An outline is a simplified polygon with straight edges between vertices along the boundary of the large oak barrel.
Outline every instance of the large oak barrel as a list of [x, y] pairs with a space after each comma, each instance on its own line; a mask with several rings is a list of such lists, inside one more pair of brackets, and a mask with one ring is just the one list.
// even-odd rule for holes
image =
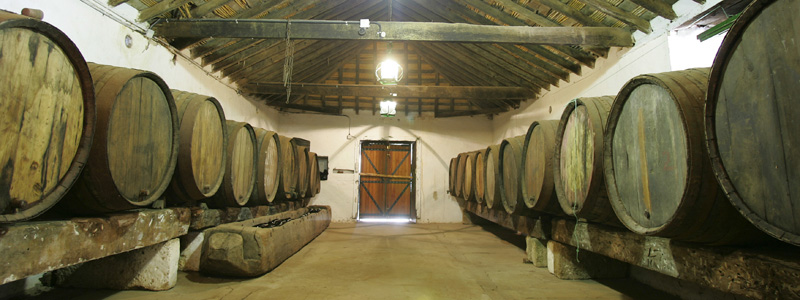
[[523, 170], [523, 150], [525, 139], [525, 134], [511, 138], [504, 139], [501, 143], [499, 149], [499, 157], [500, 186], [502, 191], [501, 196], [503, 207], [510, 214], [521, 214], [527, 210], [521, 191], [521, 177]]
[[479, 203], [485, 203], [485, 187], [486, 183], [485, 160], [486, 148], [478, 151], [475, 157], [474, 164], [474, 196], [475, 200]]
[[471, 152], [467, 152], [464, 157], [465, 159], [464, 167], [464, 171], [462, 179], [463, 180], [462, 187], [462, 196], [465, 200], [469, 201], [474, 200], [474, 163], [477, 152], [473, 151]]
[[250, 198], [250, 205], [265, 205], [273, 203], [278, 190], [279, 174], [279, 141], [277, 133], [260, 128], [254, 128], [257, 142], [256, 183]]
[[501, 177], [502, 175], [499, 168], [500, 162], [499, 158], [500, 148], [500, 144], [488, 146], [485, 153], [486, 160], [484, 169], [485, 173], [485, 190], [484, 199], [487, 207], [491, 209], [497, 207], [502, 208], [502, 204], [499, 204], [502, 200], [501, 192], [502, 194]]
[[212, 97], [176, 90], [171, 90], [178, 112], [179, 123], [180, 145], [178, 153], [177, 166], [170, 187], [171, 200], [178, 203], [186, 202], [191, 203], [213, 196], [221, 185], [225, 172], [224, 165], [226, 158], [226, 148], [227, 134], [225, 126], [225, 115], [218, 101]]
[[611, 96], [579, 98], [573, 100], [566, 106], [561, 118], [556, 135], [556, 149], [554, 157], [554, 177], [557, 196], [562, 209], [566, 214], [596, 222], [618, 225], [619, 223], [608, 201], [603, 175], [603, 150], [604, 130], [613, 99]]
[[463, 197], [463, 192], [464, 176], [467, 157], [466, 159], [467, 152], [458, 154], [458, 164], [456, 172], [455, 197]]
[[95, 126], [95, 96], [91, 76], [87, 65], [78, 49], [66, 35], [56, 28], [46, 23], [22, 16], [0, 11], [0, 74], [4, 74], [0, 82], [0, 159], [3, 167], [0, 176], [0, 222], [14, 222], [33, 218], [50, 208], [61, 199], [75, 182], [88, 159]]
[[[308, 179], [308, 156], [309, 148], [306, 146], [300, 146], [295, 143], [294, 148], [296, 152], [296, 167], [297, 185], [296, 183], [297, 191], [297, 198], [305, 198], [309, 184]], [[293, 142], [295, 141], [293, 138]]]
[[708, 85], [708, 68], [636, 76], [621, 89], [610, 114], [605, 140], [605, 172], [609, 199], [617, 215], [624, 225], [635, 233], [661, 236], [686, 241], [711, 244], [730, 244], [750, 241], [758, 232], [728, 203], [713, 176], [708, 155], [704, 148], [703, 115], [702, 109]]
[[784, 0], [770, 1], [756, 0], [739, 17], [726, 36], [715, 59], [710, 76], [710, 84], [705, 112], [705, 131], [713, 169], [717, 179], [732, 204], [753, 224], [770, 235], [791, 244], [800, 245], [800, 156], [800, 124], [800, 109], [798, 105], [800, 64], [800, 28], [797, 24], [796, 14], [800, 9], [800, 2]]
[[319, 189], [319, 168], [317, 160], [317, 154], [314, 152], [308, 152], [309, 177], [309, 186], [307, 196], [309, 198], [314, 196], [318, 193]]
[[457, 171], [458, 164], [457, 157], [455, 157], [450, 159], [449, 167], [448, 188], [448, 192], [452, 195], [454, 195], [455, 187], [455, 182], [456, 176], [455, 172]]
[[523, 152], [523, 166], [521, 184], [521, 193], [527, 207], [535, 211], [543, 212], [551, 214], [563, 215], [563, 211], [560, 206], [555, 190], [554, 179], [554, 155], [556, 139], [555, 137], [559, 121], [557, 120], [549, 120], [545, 121], [534, 121], [530, 126], [525, 137]]
[[297, 165], [295, 161], [296, 157], [296, 152], [290, 138], [285, 136], [279, 135], [279, 145], [280, 153], [279, 151], [280, 163], [280, 176], [277, 199], [286, 200], [291, 200], [297, 198], [296, 186], [297, 182], [296, 167]]
[[97, 100], [97, 126], [89, 160], [83, 173], [70, 194], [62, 203], [72, 211], [84, 214], [109, 212], [147, 206], [160, 197], [169, 186], [176, 166], [179, 142], [177, 109], [171, 93], [166, 83], [157, 75], [146, 71], [89, 63], [90, 70], [92, 74]]
[[226, 207], [238, 207], [245, 206], [249, 201], [255, 186], [257, 174], [257, 142], [254, 130], [250, 124], [242, 122], [227, 120], [226, 125], [228, 138], [227, 149], [227, 157], [225, 165], [225, 174], [222, 185], [214, 197], [210, 198], [208, 204], [213, 207], [221, 208]]

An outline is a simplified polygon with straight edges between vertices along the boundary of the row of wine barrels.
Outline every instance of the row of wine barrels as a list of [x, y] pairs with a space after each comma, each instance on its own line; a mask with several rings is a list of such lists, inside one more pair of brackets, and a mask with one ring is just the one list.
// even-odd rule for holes
[[156, 74], [145, 71], [89, 63], [97, 102], [97, 124], [89, 161], [71, 192], [61, 203], [74, 213], [85, 214], [117, 211], [149, 205], [162, 195], [169, 185], [177, 163], [179, 135], [177, 110], [171, 92], [165, 82]]
[[176, 105], [179, 122], [180, 144], [178, 153], [177, 164], [170, 187], [170, 200], [174, 202], [192, 204], [214, 195], [221, 186], [225, 172], [227, 133], [224, 113], [220, 104], [215, 98], [177, 90], [171, 90]]
[[474, 163], [474, 194], [475, 200], [479, 203], [485, 203], [485, 188], [486, 182], [485, 161], [486, 149], [478, 150]]
[[22, 221], [38, 216], [56, 204], [75, 183], [88, 159], [95, 130], [96, 106], [92, 77], [86, 62], [76, 46], [63, 32], [44, 22], [0, 10], [0, 73], [3, 77], [0, 81], [0, 129], [0, 159], [2, 166], [0, 177], [0, 223]]
[[279, 181], [277, 197], [282, 200], [292, 200], [297, 198], [297, 173], [296, 152], [290, 138], [285, 136], [279, 135], [280, 162], [280, 179]]
[[611, 111], [605, 141], [605, 174], [610, 202], [622, 224], [635, 233], [667, 237], [678, 240], [708, 244], [730, 244], [747, 243], [759, 238], [760, 233], [732, 207], [719, 187], [712, 173], [708, 154], [704, 147], [703, 106], [708, 85], [709, 68], [704, 68], [637, 76], [629, 81], [619, 93]]
[[252, 193], [250, 199], [251, 205], [267, 205], [273, 203], [278, 190], [279, 172], [279, 141], [277, 133], [260, 128], [254, 128], [257, 141], [257, 169], [255, 190]]
[[504, 139], [501, 143], [498, 151], [499, 157], [499, 171], [501, 175], [499, 178], [500, 188], [503, 192], [501, 194], [501, 202], [506, 212], [510, 214], [523, 214], [527, 209], [521, 191], [521, 183], [523, 164], [523, 151], [525, 135], [521, 135], [511, 138]]
[[501, 175], [499, 167], [501, 163], [499, 158], [500, 148], [500, 144], [488, 146], [485, 152], [484, 173], [485, 171], [485, 190], [484, 198], [486, 206], [491, 209], [498, 207], [502, 207], [501, 201], [503, 192], [501, 184]]
[[800, 32], [795, 15], [800, 9], [800, 2], [788, 0], [769, 1], [757, 0], [752, 3], [738, 18], [724, 39], [712, 67], [707, 101], [705, 111], [705, 133], [713, 172], [732, 205], [753, 224], [773, 237], [795, 245], [800, 245], [800, 152], [800, 134], [797, 123], [800, 118], [800, 108], [797, 104], [797, 97], [800, 93], [798, 78], [800, 71]]
[[555, 190], [554, 175], [554, 167], [555, 137], [559, 121], [557, 120], [549, 120], [545, 121], [535, 121], [530, 125], [525, 137], [523, 152], [523, 169], [521, 175], [521, 193], [526, 206], [535, 211], [557, 215], [563, 215]]
[[614, 97], [610, 96], [580, 98], [574, 99], [566, 106], [561, 118], [556, 134], [556, 148], [554, 158], [554, 177], [556, 191], [561, 208], [568, 215], [586, 219], [590, 221], [618, 226], [619, 222], [608, 200], [603, 174], [603, 152], [604, 130]]
[[229, 138], [227, 145], [227, 156], [225, 166], [225, 174], [221, 188], [215, 196], [209, 199], [208, 206], [215, 207], [240, 207], [246, 205], [250, 198], [255, 186], [257, 174], [257, 141], [254, 129], [249, 123], [226, 120], [227, 133]]

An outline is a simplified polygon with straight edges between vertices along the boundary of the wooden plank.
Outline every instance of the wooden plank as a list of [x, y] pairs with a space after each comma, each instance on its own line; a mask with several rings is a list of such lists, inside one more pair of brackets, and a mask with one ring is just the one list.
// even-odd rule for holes
[[303, 110], [317, 112], [327, 114], [337, 115], [341, 114], [341, 110], [337, 108], [333, 107], [328, 107], [322, 108], [324, 107], [311, 106], [296, 104], [287, 104], [282, 101], [267, 103], [268, 105], [280, 108]]
[[[364, 36], [358, 34], [358, 21], [326, 21], [322, 20], [306, 21], [297, 20], [292, 22], [291, 33], [293, 39], [371, 40], [380, 41], [412, 41], [527, 44], [608, 46], [630, 47], [634, 44], [631, 34], [624, 29], [605, 27], [542, 27], [477, 25], [458, 23], [420, 22], [379, 22], [387, 37], [383, 38], [377, 34], [377, 26], [370, 28]], [[191, 38], [218, 37], [241, 38], [278, 38], [282, 39], [286, 37], [286, 20], [262, 19], [182, 19], [163, 22], [153, 27], [157, 35], [167, 38]]]
[[[530, 89], [515, 87], [475, 86], [412, 86], [356, 85], [320, 84], [308, 83], [292, 83], [292, 94], [303, 94], [337, 96], [376, 97], [385, 97], [393, 93], [402, 98], [443, 98], [448, 97], [486, 100], [503, 99], [528, 99], [536, 96]], [[248, 84], [243, 87], [243, 92], [258, 94], [277, 94], [286, 93], [282, 83], [274, 82], [254, 83]]]
[[409, 176], [389, 175], [378, 174], [372, 173], [361, 173], [359, 174], [360, 176], [373, 177], [385, 178], [402, 179], [413, 179], [413, 177]]
[[185, 4], [193, 0], [165, 0], [150, 7], [140, 11], [137, 21], [144, 22], [170, 11], [176, 9]]
[[459, 110], [440, 112], [436, 113], [434, 117], [438, 118], [457, 117], [462, 116], [468, 116], [488, 114], [494, 114], [508, 111], [508, 108], [483, 108], [476, 110], [471, 108], [467, 110]]
[[109, 0], [108, 3], [108, 5], [113, 6], [117, 6], [119, 5], [127, 2], [131, 0]]
[[635, 28], [645, 33], [651, 33], [652, 30], [649, 22], [631, 13], [612, 5], [608, 2], [604, 0], [582, 0], [580, 1], [594, 8]]
[[600, 22], [593, 19], [588, 15], [584, 14], [579, 10], [558, 0], [536, 0], [540, 3], [576, 21], [582, 25], [587, 26], [600, 27], [605, 25]]
[[658, 0], [629, 0], [632, 2], [658, 15], [670, 20], [674, 20], [678, 17], [672, 8], [672, 5], [666, 2]]
[[152, 245], [172, 239], [187, 233], [190, 221], [189, 208], [171, 208], [158, 210], [148, 209], [89, 218], [75, 218], [67, 220], [28, 222], [0, 227], [0, 254], [0, 283], [7, 283], [33, 275], [124, 252]]

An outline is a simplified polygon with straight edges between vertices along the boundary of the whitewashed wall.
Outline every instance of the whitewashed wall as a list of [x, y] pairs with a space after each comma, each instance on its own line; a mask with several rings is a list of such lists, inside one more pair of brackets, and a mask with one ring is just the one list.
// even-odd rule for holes
[[[447, 193], [449, 170], [449, 159], [462, 152], [484, 148], [492, 139], [491, 122], [485, 117], [462, 117], [438, 119], [413, 115], [406, 117], [399, 113], [397, 117], [385, 118], [362, 111], [359, 116], [348, 110], [347, 113], [351, 121], [349, 132], [355, 137], [348, 139], [348, 117], [305, 114], [282, 114], [280, 121], [283, 130], [282, 134], [304, 138], [311, 141], [311, 150], [321, 156], [328, 156], [330, 174], [327, 181], [321, 182], [321, 193], [312, 199], [312, 204], [331, 205], [333, 214], [333, 220], [337, 222], [353, 221], [357, 212], [357, 192], [359, 146], [361, 140], [417, 141], [417, 180], [416, 201], [418, 223], [462, 222], [461, 211], [454, 197]], [[339, 169], [355, 170], [355, 174], [338, 174], [332, 172], [334, 168]]]
[[[64, 32], [77, 46], [87, 62], [91, 62], [150, 71], [159, 75], [172, 88], [212, 96], [219, 100], [228, 119], [248, 122], [254, 126], [278, 131], [278, 112], [262, 104], [255, 104], [237, 94], [235, 90], [222, 83], [188, 60], [180, 56], [176, 56], [167, 49], [154, 42], [150, 42], [141, 34], [115, 21], [107, 15], [99, 12], [84, 2], [77, 0], [1, 0], [0, 9], [18, 13], [25, 7], [44, 10], [44, 20]], [[111, 11], [128, 20], [135, 20], [137, 14], [136, 10], [124, 3]], [[105, 0], [85, 0], [89, 3], [108, 8]], [[131, 35], [133, 43], [131, 48], [125, 47], [124, 40], [126, 35]], [[135, 24], [146, 29], [147, 24]]]

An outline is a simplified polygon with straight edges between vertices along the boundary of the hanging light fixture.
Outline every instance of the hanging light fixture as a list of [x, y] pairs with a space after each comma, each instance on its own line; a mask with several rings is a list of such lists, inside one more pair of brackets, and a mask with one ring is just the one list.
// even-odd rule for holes
[[381, 116], [386, 117], [394, 117], [396, 114], [396, 109], [397, 103], [394, 101], [387, 99], [388, 100], [381, 101], [380, 104], [380, 112]]
[[377, 65], [376, 70], [376, 75], [378, 82], [384, 85], [397, 85], [403, 77], [403, 70], [399, 63], [391, 58], [392, 48], [392, 43], [388, 42], [387, 57], [384, 61]]

